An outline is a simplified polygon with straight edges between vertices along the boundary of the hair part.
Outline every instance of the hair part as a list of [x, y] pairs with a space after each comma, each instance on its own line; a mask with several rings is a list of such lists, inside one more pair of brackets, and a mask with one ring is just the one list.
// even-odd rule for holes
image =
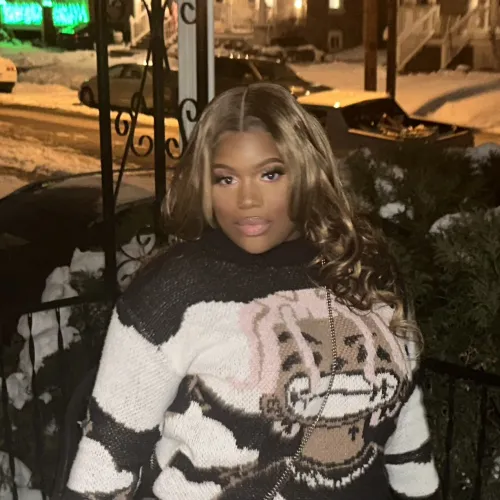
[[243, 87], [233, 88], [220, 95], [205, 108], [177, 165], [173, 180], [169, 187], [164, 206], [168, 230], [183, 240], [198, 239], [207, 226], [215, 226], [211, 196], [212, 174], [212, 162], [218, 142], [227, 132], [245, 132], [257, 129], [266, 131], [272, 136], [291, 177], [290, 217], [300, 232], [318, 248], [318, 258], [312, 263], [321, 266], [323, 259], [326, 263], [321, 270], [321, 283], [332, 290], [338, 300], [347, 305], [363, 310], [372, 309], [375, 304], [382, 302], [392, 307], [395, 312], [390, 327], [394, 334], [421, 343], [421, 335], [416, 325], [405, 317], [402, 295], [398, 286], [397, 273], [389, 258], [387, 247], [381, 234], [366, 220], [355, 213], [341, 180], [339, 169], [326, 134], [320, 123], [302, 107], [286, 89], [271, 83], [258, 83]]

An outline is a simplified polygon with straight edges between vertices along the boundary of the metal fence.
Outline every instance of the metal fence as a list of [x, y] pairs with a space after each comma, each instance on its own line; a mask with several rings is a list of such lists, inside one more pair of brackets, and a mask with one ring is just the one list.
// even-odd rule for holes
[[[166, 190], [166, 167], [167, 157], [175, 159], [181, 155], [190, 127], [208, 101], [207, 14], [207, 2], [179, 0], [179, 32], [185, 28], [194, 27], [197, 58], [194, 69], [196, 76], [196, 94], [179, 96], [179, 137], [165, 138], [164, 105], [164, 68], [169, 70], [169, 62], [165, 49], [164, 30], [165, 10], [170, 2], [153, 0], [145, 5], [151, 29], [151, 35], [140, 90], [141, 96], [144, 89], [147, 68], [151, 59], [153, 65], [154, 137], [134, 137], [140, 108], [140, 100], [136, 100], [130, 111], [121, 111], [114, 122], [115, 133], [128, 137], [116, 184], [113, 177], [112, 135], [108, 69], [107, 30], [107, 1], [96, 2], [97, 48], [97, 60], [99, 83], [99, 114], [102, 170], [102, 195], [103, 201], [105, 270], [103, 282], [99, 292], [16, 310], [2, 310], [0, 314], [0, 335], [22, 315], [27, 318], [29, 333], [27, 341], [32, 369], [30, 380], [31, 401], [24, 424], [31, 430], [21, 443], [13, 437], [17, 424], [13, 420], [14, 411], [10, 402], [6, 378], [9, 346], [0, 341], [1, 412], [2, 446], [8, 457], [8, 474], [0, 474], [0, 487], [11, 490], [14, 500], [19, 499], [15, 480], [17, 467], [16, 459], [24, 459], [32, 471], [31, 487], [42, 490], [43, 497], [57, 496], [68, 467], [65, 458], [69, 457], [75, 440], [68, 423], [76, 414], [67, 411], [71, 398], [84, 401], [86, 394], [77, 392], [80, 379], [93, 370], [97, 364], [102, 343], [103, 324], [97, 325], [94, 332], [83, 331], [81, 346], [81, 367], [69, 366], [68, 353], [65, 349], [61, 317], [67, 306], [89, 318], [100, 317], [103, 323], [119, 293], [116, 277], [117, 272], [115, 222], [115, 202], [129, 157], [134, 154], [153, 155], [155, 183], [155, 230], [160, 235], [160, 205]], [[428, 358], [423, 365], [423, 379], [439, 386], [437, 403], [447, 408], [441, 425], [444, 435], [437, 447], [441, 450], [439, 458], [444, 498], [449, 499], [453, 489], [454, 451], [456, 447], [455, 430], [461, 415], [457, 410], [457, 390], [466, 386], [479, 395], [476, 414], [478, 418], [476, 452], [473, 459], [475, 471], [467, 498], [481, 500], [485, 482], [483, 470], [485, 460], [491, 458], [488, 429], [490, 419], [500, 422], [497, 398], [500, 388], [500, 377]], [[34, 315], [43, 311], [53, 311], [57, 321], [57, 354], [54, 358], [54, 379], [57, 386], [55, 392], [57, 403], [48, 413], [41, 401], [41, 383], [38, 372], [34, 336], [32, 332]], [[55, 433], [48, 439], [46, 429], [51, 422], [55, 423]], [[135, 147], [136, 141], [144, 147], [140, 150]], [[183, 76], [189, 78], [189, 72], [185, 71]], [[431, 399], [433, 390], [427, 389]]]

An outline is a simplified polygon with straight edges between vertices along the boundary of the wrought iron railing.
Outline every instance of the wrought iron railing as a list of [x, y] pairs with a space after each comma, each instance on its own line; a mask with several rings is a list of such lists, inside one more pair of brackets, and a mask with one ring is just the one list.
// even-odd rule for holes
[[[426, 392], [429, 412], [433, 420], [434, 445], [439, 465], [443, 500], [456, 500], [457, 482], [463, 481], [462, 489], [467, 489], [463, 498], [474, 500], [482, 500], [484, 487], [491, 478], [492, 467], [485, 467], [486, 458], [491, 459], [493, 454], [500, 458], [500, 445], [492, 436], [490, 440], [488, 430], [491, 422], [498, 431], [500, 424], [500, 375], [488, 373], [433, 358], [428, 358], [423, 361], [424, 388]], [[475, 456], [466, 455], [470, 451], [463, 448], [464, 436], [456, 440], [456, 434], [459, 427], [465, 428], [468, 433], [468, 441], [475, 449]], [[457, 462], [463, 463], [468, 462], [471, 476], [465, 481], [457, 476], [458, 472]], [[473, 417], [477, 424], [475, 428], [468, 428], [466, 422], [460, 422], [460, 417], [465, 418], [464, 412], [468, 412], [467, 419]], [[468, 404], [465, 408], [458, 409], [459, 392], [466, 394], [466, 400]], [[476, 407], [472, 412], [469, 403], [476, 403]], [[475, 432], [476, 438], [472, 438]]]
[[[97, 365], [106, 328], [97, 333], [82, 332], [81, 342], [87, 345], [81, 350], [87, 354], [80, 367], [68, 366], [61, 319], [63, 309], [69, 307], [73, 308], [99, 306], [103, 319], [101, 326], [105, 325], [116, 296], [108, 291], [98, 295], [90, 295], [43, 304], [28, 311], [14, 311], [13, 314], [23, 313], [27, 317], [30, 333], [27, 340], [32, 367], [38, 366], [35, 337], [32, 333], [34, 315], [43, 311], [54, 311], [58, 326], [57, 342], [58, 350], [54, 360], [57, 366], [54, 371], [60, 374], [60, 384], [52, 394], [55, 399], [54, 414], [43, 410], [40, 398], [42, 392], [38, 377], [39, 373], [33, 368], [30, 381], [31, 397], [31, 406], [25, 411], [31, 420], [33, 445], [29, 454], [14, 438], [17, 422], [10, 417], [15, 411], [9, 401], [5, 364], [5, 345], [0, 351], [0, 376], [2, 380], [1, 419], [3, 450], [8, 454], [10, 474], [14, 479], [16, 470], [15, 459], [20, 459], [33, 471], [32, 488], [41, 490], [44, 498], [54, 494], [54, 486], [57, 481], [56, 471], [61, 461], [61, 454], [66, 453], [63, 447], [65, 437], [63, 433], [66, 410], [70, 398], [85, 375]], [[500, 376], [472, 369], [436, 359], [423, 359], [422, 382], [428, 401], [434, 432], [443, 438], [440, 443], [434, 442], [438, 458], [444, 500], [458, 498], [452, 495], [457, 489], [455, 469], [457, 458], [467, 450], [456, 448], [463, 445], [463, 438], [455, 441], [455, 432], [463, 416], [458, 404], [457, 391], [464, 391], [470, 394], [470, 401], [478, 399], [477, 406], [473, 412], [477, 417], [478, 425], [470, 434], [475, 433], [476, 437], [470, 439], [476, 449], [474, 456], [470, 456], [468, 461], [475, 465], [474, 475], [470, 479], [469, 494], [462, 497], [474, 500], [482, 500], [487, 471], [491, 469], [484, 466], [492, 448], [488, 428], [491, 420], [500, 425], [500, 413], [498, 404], [500, 393]], [[57, 422], [58, 432], [52, 439], [52, 445], [48, 445], [49, 441], [44, 430], [52, 421]], [[10, 481], [13, 499], [17, 498], [18, 494], [15, 483]], [[437, 414], [441, 419], [437, 428], [436, 419], [432, 417]], [[6, 319], [5, 310], [1, 318]], [[89, 394], [81, 394], [84, 399]], [[89, 311], [89, 316], [96, 313]], [[57, 446], [53, 446], [55, 439]]]

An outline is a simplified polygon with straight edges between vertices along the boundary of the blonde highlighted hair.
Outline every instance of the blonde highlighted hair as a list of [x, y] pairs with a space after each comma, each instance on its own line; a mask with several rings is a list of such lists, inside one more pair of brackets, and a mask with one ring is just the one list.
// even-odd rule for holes
[[241, 132], [257, 129], [266, 131], [273, 137], [290, 177], [290, 217], [302, 234], [318, 248], [318, 256], [314, 264], [322, 265], [321, 284], [330, 288], [338, 300], [357, 309], [369, 310], [381, 302], [394, 308], [391, 330], [397, 335], [420, 343], [419, 329], [405, 315], [401, 294], [397, 285], [396, 271], [390, 262], [383, 238], [366, 220], [356, 214], [342, 184], [338, 167], [325, 131], [318, 121], [305, 110], [287, 90], [275, 84], [259, 83], [244, 87], [237, 87], [225, 92], [212, 101], [203, 112], [195, 127], [169, 187], [164, 206], [168, 230], [182, 239], [197, 239], [207, 226], [215, 227], [211, 195], [212, 173], [212, 160], [219, 138], [226, 132]]

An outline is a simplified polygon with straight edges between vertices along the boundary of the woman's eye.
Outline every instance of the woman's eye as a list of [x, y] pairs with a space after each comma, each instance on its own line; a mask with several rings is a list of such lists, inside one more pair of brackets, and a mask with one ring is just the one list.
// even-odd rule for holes
[[215, 177], [215, 182], [216, 184], [225, 185], [230, 185], [232, 184], [234, 180], [232, 177], [228, 176], [218, 176], [220, 177]]
[[267, 172], [264, 173], [263, 176], [264, 179], [270, 181], [275, 181], [279, 179], [284, 173], [282, 170], [277, 169], [275, 170], [274, 170]]

